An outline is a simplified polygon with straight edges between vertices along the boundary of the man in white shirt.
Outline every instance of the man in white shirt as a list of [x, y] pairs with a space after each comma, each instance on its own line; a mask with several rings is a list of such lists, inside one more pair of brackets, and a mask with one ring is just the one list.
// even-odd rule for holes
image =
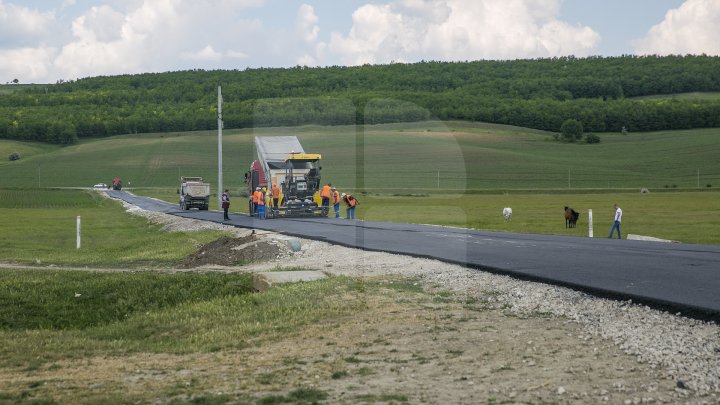
[[614, 222], [611, 228], [609, 237], [607, 238], [612, 238], [615, 229], [617, 229], [618, 239], [622, 239], [621, 236], [621, 232], [620, 227], [622, 216], [622, 209], [616, 204], [614, 204], [615, 213], [614, 218]]

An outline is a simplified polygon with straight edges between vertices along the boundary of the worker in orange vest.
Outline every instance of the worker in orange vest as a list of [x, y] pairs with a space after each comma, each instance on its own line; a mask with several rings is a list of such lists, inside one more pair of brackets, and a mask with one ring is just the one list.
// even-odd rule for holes
[[259, 219], [265, 219], [265, 192], [262, 190], [258, 188], [258, 189], [255, 194], [257, 194], [257, 198], [258, 216]]
[[272, 199], [273, 209], [277, 211], [278, 206], [280, 190], [279, 189], [275, 183], [273, 183], [271, 189]]
[[332, 185], [329, 183], [323, 187], [321, 192], [322, 204], [323, 212], [327, 213], [329, 206], [331, 195], [331, 189]]
[[335, 218], [340, 218], [339, 208], [340, 206], [341, 199], [340, 194], [336, 189], [335, 187], [332, 187], [332, 191], [331, 202], [334, 208], [335, 214]]
[[256, 214], [257, 214], [258, 208], [258, 199], [260, 191], [260, 187], [256, 187], [255, 191], [252, 194], [252, 208], [250, 214], [252, 216]]

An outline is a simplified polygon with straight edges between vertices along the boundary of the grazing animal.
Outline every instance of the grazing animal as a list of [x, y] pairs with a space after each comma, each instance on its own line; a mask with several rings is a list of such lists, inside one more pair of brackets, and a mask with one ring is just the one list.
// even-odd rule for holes
[[503, 209], [503, 215], [504, 219], [506, 222], [510, 220], [512, 216], [512, 209], [508, 207], [507, 207]]
[[579, 217], [579, 213], [577, 212], [572, 208], [565, 206], [565, 212], [566, 228], [575, 228], [576, 226], [577, 221]]

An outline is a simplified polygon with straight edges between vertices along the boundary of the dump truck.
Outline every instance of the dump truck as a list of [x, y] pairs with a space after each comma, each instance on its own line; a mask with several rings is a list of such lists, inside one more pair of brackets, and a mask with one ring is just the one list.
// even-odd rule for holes
[[210, 197], [210, 184], [203, 181], [203, 177], [186, 177], [184, 176], [180, 178], [180, 186], [179, 190], [180, 198], [179, 205], [181, 210], [188, 210], [192, 208], [197, 208], [200, 210], [208, 210]]
[[[250, 166], [249, 170], [245, 175], [245, 182], [248, 188], [249, 196], [249, 209], [250, 215], [254, 215], [255, 207], [252, 200], [253, 193], [259, 187], [267, 191], [266, 215], [268, 218], [282, 216], [290, 217], [313, 216], [327, 216], [327, 210], [321, 206], [320, 188], [321, 190], [320, 176], [321, 166], [319, 165], [321, 158], [321, 154], [305, 153], [297, 137], [293, 136], [272, 136], [268, 137], [255, 137], [255, 143], [257, 158]], [[280, 194], [277, 206], [273, 204], [271, 192], [273, 183], [279, 188]]]
[[121, 178], [117, 177], [112, 179], [112, 189], [115, 190], [121, 190], [122, 188], [122, 182]]

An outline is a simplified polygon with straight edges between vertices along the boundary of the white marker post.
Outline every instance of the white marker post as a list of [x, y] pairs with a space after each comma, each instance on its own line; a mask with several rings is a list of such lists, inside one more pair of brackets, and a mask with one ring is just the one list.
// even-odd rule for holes
[[588, 212], [588, 219], [589, 233], [589, 237], [592, 238], [593, 238], [593, 222], [592, 209], [589, 209]]
[[76, 249], [80, 249], [81, 245], [81, 217], [77, 215], [76, 224]]

